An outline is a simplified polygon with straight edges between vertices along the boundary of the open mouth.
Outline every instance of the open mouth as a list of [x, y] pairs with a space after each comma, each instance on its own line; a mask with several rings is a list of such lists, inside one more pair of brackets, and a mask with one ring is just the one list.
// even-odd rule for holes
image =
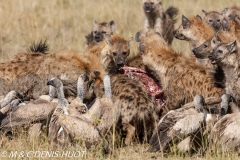
[[218, 62], [216, 60], [212, 60], [211, 62], [212, 64], [216, 64]]

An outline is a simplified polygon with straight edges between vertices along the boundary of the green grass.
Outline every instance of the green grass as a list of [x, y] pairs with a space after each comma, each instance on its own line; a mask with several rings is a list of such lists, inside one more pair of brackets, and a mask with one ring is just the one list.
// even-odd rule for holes
[[[25, 52], [28, 47], [35, 41], [43, 40], [47, 39], [50, 46], [50, 53], [73, 51], [84, 52], [86, 48], [85, 37], [92, 29], [94, 19], [99, 22], [106, 21], [115, 20], [117, 27], [115, 34], [119, 34], [127, 38], [134, 36], [137, 31], [141, 30], [143, 26], [144, 16], [141, 4], [141, 0], [37, 0], [2, 0], [0, 3], [0, 62], [8, 61], [14, 55], [18, 53]], [[85, 159], [118, 159], [131, 160], [136, 159], [140, 160], [151, 159], [171, 159], [211, 159], [215, 160], [224, 159], [237, 159], [236, 154], [230, 152], [224, 155], [208, 152], [205, 157], [201, 157], [197, 154], [192, 157], [184, 157], [177, 153], [173, 152], [169, 154], [168, 158], [160, 152], [154, 153], [147, 153], [148, 144], [141, 145], [136, 143], [131, 146], [115, 149], [114, 152], [107, 156], [104, 156], [99, 152], [86, 151]], [[220, 11], [229, 6], [239, 4], [239, 0], [167, 0], [163, 1], [164, 9], [171, 5], [177, 7], [180, 11], [175, 29], [181, 24], [181, 15], [188, 17], [194, 16], [198, 14], [203, 16], [202, 9], [208, 11], [213, 10]], [[7, 140], [6, 137], [1, 137], [0, 144], [0, 154], [4, 151], [12, 151], [51, 150], [47, 142], [46, 137], [43, 136], [39, 142], [29, 142], [24, 132], [17, 137], [13, 137], [13, 140]], [[182, 52], [185, 56], [191, 53], [187, 42], [174, 39], [172, 46], [175, 50]], [[68, 151], [85, 150], [79, 146], [67, 148]], [[131, 44], [132, 55], [136, 52], [136, 41]], [[58, 151], [64, 151], [60, 147]]]

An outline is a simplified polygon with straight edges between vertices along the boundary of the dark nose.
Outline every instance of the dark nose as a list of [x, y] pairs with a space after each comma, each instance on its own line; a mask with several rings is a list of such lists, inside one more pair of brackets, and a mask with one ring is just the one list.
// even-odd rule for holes
[[144, 6], [146, 9], [150, 9], [150, 4], [149, 3], [145, 3]]
[[196, 53], [196, 49], [195, 48], [191, 51], [195, 54]]
[[212, 59], [213, 58], [211, 54], [207, 56], [209, 57], [207, 58]]
[[177, 31], [178, 30], [174, 30], [173, 33], [173, 35], [176, 35]]
[[119, 62], [118, 61], [117, 66], [120, 67], [124, 66], [124, 63], [123, 62]]
[[82, 77], [84, 81], [84, 82], [89, 80], [89, 77], [85, 74], [83, 74]]

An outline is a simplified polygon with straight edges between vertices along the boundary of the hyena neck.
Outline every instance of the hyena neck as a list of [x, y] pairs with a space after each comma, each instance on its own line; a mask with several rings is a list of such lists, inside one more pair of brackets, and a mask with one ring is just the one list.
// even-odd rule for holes
[[156, 24], [158, 18], [163, 19], [163, 14], [164, 14], [159, 8], [158, 10], [154, 12], [148, 13], [145, 12], [146, 18], [148, 22], [148, 24], [152, 29]]
[[110, 55], [109, 50], [109, 46], [107, 45], [101, 52], [101, 64], [103, 67], [103, 68], [107, 74], [112, 75], [114, 75], [118, 73], [118, 68], [116, 67], [114, 62]]
[[200, 38], [196, 37], [191, 37], [193, 38], [189, 39], [190, 48], [191, 50], [197, 47], [198, 47], [206, 41], [203, 37], [198, 37]]
[[214, 68], [214, 67], [209, 59], [207, 58], [204, 59], [196, 58], [196, 63], [200, 64], [207, 67], [208, 68]]
[[239, 60], [237, 60], [236, 59], [235, 64], [220, 64], [220, 65], [222, 68], [224, 72], [226, 78], [226, 82], [229, 82], [227, 83], [234, 81], [236, 79], [240, 78], [240, 69]]
[[[162, 56], [162, 55], [159, 56], [155, 54], [148, 53], [148, 55], [144, 55], [142, 58], [143, 60], [143, 64], [147, 66], [146, 67], [154, 73], [157, 73], [153, 75], [155, 76], [155, 77], [163, 83], [164, 83], [164, 79], [162, 78], [166, 77], [162, 75], [166, 75], [168, 71], [169, 67], [167, 67], [166, 63], [162, 63], [165, 61], [163, 57]], [[174, 61], [172, 65], [172, 66], [174, 65]], [[164, 84], [163, 85], [164, 87]]]

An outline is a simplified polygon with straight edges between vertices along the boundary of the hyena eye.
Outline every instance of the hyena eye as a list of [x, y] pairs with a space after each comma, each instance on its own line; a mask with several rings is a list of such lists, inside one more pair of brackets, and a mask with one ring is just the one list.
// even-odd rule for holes
[[214, 39], [213, 41], [214, 45], [216, 43]]
[[95, 34], [97, 34], [97, 31], [94, 31]]
[[106, 31], [102, 31], [103, 34], [106, 34]]
[[209, 20], [209, 22], [212, 22], [212, 20]]
[[223, 51], [222, 50], [218, 50], [218, 53], [223, 53]]
[[111, 53], [114, 55], [112, 56], [117, 56], [117, 53], [115, 52]]
[[152, 2], [149, 4], [154, 5], [154, 3]]
[[220, 19], [218, 19], [217, 22], [220, 22]]
[[123, 55], [127, 55], [127, 52], [122, 52]]
[[205, 48], [209, 47], [205, 44], [204, 47]]

